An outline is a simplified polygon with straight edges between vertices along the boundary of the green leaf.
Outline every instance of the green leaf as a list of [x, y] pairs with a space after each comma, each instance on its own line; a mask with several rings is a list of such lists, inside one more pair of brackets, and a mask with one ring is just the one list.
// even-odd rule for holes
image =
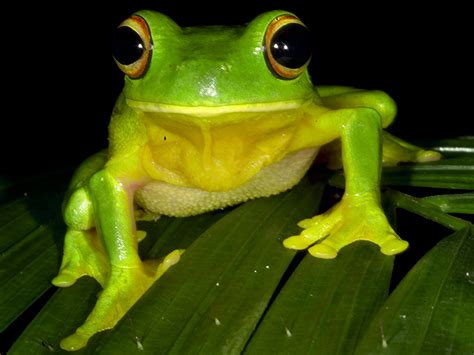
[[429, 196], [422, 199], [425, 201], [427, 201], [439, 207], [443, 212], [448, 213], [474, 214], [474, 193], [466, 193], [462, 194], [455, 194], [443, 195]]
[[50, 282], [57, 272], [60, 260], [59, 249], [63, 239], [65, 228], [60, 216], [60, 203], [65, 185], [63, 176], [55, 175], [51, 177], [31, 179], [30, 183], [22, 185], [22, 189], [20, 190], [5, 183], [11, 191], [11, 201], [0, 206], [0, 304], [0, 331], [4, 331], [14, 320], [52, 286]]
[[59, 267], [59, 256], [58, 247], [55, 242], [55, 238], [59, 234], [64, 235], [64, 229], [61, 222], [56, 222], [46, 226], [41, 226], [6, 251], [1, 254], [0, 261], [0, 331], [4, 331], [9, 324], [14, 320], [48, 289], [52, 286], [50, 282], [57, 272]]
[[469, 227], [455, 233], [442, 241], [420, 260], [402, 281], [372, 321], [357, 349], [356, 354], [379, 354], [383, 353], [398, 354], [472, 354], [474, 350], [474, 257], [474, 234], [473, 227]]
[[0, 252], [3, 252], [30, 233], [39, 226], [37, 219], [29, 212], [29, 206], [26, 196], [0, 206]]
[[73, 330], [82, 323], [94, 305], [97, 299], [96, 295], [100, 290], [100, 285], [90, 278], [82, 278], [72, 287], [57, 290], [52, 297], [36, 316], [19, 338], [9, 352], [10, 355], [43, 354], [49, 354], [52, 352], [57, 352], [68, 353], [59, 348], [59, 340], [71, 334]]
[[321, 197], [323, 184], [310, 185], [303, 184], [286, 193], [266, 199], [259, 199], [242, 205], [225, 216], [199, 237], [184, 254], [181, 261], [162, 277], [111, 332], [105, 336], [100, 345], [88, 351], [104, 354], [131, 353], [142, 347], [146, 352], [159, 354], [204, 353], [240, 353], [251, 335], [295, 253], [282, 247], [281, 240], [297, 231], [296, 222], [312, 215], [317, 204]]
[[351, 352], [361, 333], [379, 307], [387, 297], [394, 257], [388, 257], [381, 254], [378, 247], [369, 243], [361, 242], [342, 249], [336, 260], [323, 260], [307, 255], [278, 296], [248, 345], [245, 354], [285, 353], [290, 354], [346, 354]]
[[[449, 159], [444, 159], [438, 162], [398, 166], [394, 167], [384, 167], [382, 174], [382, 185], [387, 186], [405, 186], [456, 189], [474, 190], [474, 158], [470, 157], [457, 159], [453, 158]], [[330, 185], [340, 188], [344, 188], [344, 176], [341, 174], [334, 174], [329, 181]]]
[[442, 209], [436, 205], [424, 199], [418, 198], [393, 190], [388, 190], [383, 194], [384, 201], [384, 205], [388, 205], [388, 215], [393, 216], [394, 214], [394, 209], [401, 208], [419, 215], [427, 219], [431, 220], [448, 228], [454, 230], [459, 230], [470, 226], [471, 223], [463, 219], [452, 216], [442, 211]]
[[474, 157], [469, 156], [462, 158], [455, 158], [443, 159], [437, 162], [389, 167], [384, 168], [382, 178], [383, 185], [400, 186], [412, 186], [438, 188], [474, 190]]
[[17, 191], [11, 193], [8, 200], [0, 206], [0, 252], [4, 252], [16, 243], [20, 241], [42, 225], [48, 225], [55, 217], [57, 220], [61, 210], [61, 202], [63, 197], [66, 179], [64, 175], [56, 176], [55, 175], [47, 178], [38, 178], [29, 180], [30, 183], [11, 187], [11, 190]]
[[444, 139], [432, 141], [421, 142], [417, 143], [420, 146], [426, 147], [428, 149], [432, 149], [438, 151], [444, 155], [442, 156], [448, 157], [453, 156], [474, 155], [474, 137], [462, 137], [455, 139]]

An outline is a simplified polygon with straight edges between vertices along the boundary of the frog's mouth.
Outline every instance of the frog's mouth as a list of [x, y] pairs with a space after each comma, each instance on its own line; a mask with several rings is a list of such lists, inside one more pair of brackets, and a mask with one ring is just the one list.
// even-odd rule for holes
[[134, 109], [144, 112], [170, 114], [176, 114], [203, 118], [221, 116], [231, 114], [260, 113], [265, 113], [281, 111], [295, 110], [303, 106], [309, 100], [297, 100], [276, 102], [262, 103], [243, 104], [220, 106], [184, 106], [138, 101], [130, 99], [126, 99], [127, 105]]

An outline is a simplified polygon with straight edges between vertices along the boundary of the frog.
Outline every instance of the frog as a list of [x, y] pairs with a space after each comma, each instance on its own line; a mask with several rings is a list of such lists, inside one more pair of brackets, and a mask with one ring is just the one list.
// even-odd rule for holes
[[133, 14], [117, 27], [114, 39], [113, 59], [124, 76], [124, 86], [111, 113], [108, 148], [86, 159], [73, 174], [63, 205], [63, 217], [67, 227], [60, 270], [52, 282], [56, 287], [70, 287], [82, 276], [93, 277], [102, 288], [95, 305], [83, 324], [61, 341], [60, 346], [69, 351], [84, 348], [94, 334], [113, 327], [142, 296], [152, 284], [183, 257], [183, 250], [175, 250], [160, 260], [142, 260], [138, 252], [138, 244], [145, 235], [135, 227], [140, 215], [186, 217], [237, 205], [249, 200], [279, 194], [292, 188], [303, 178], [321, 152], [328, 151], [335, 157], [328, 160], [345, 173], [345, 188], [340, 201], [323, 213], [299, 222], [300, 234], [284, 238], [282, 248], [304, 251], [317, 258], [334, 259], [342, 248], [361, 240], [377, 244], [384, 255], [395, 255], [407, 249], [408, 243], [399, 237], [389, 223], [382, 209], [380, 187], [382, 166], [408, 162], [425, 162], [440, 159], [440, 153], [419, 148], [385, 131], [395, 118], [398, 106], [385, 91], [339, 86], [313, 86], [308, 67], [313, 57], [313, 38], [309, 28], [293, 13], [282, 10], [267, 11], [242, 26], [181, 27], [164, 13], [143, 9]]

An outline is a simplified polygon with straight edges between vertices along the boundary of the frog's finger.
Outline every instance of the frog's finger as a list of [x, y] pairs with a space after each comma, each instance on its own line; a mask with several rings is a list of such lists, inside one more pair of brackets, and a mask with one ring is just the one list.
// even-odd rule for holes
[[322, 241], [322, 242], [315, 245], [308, 249], [308, 252], [313, 256], [318, 258], [327, 259], [332, 259], [337, 257], [338, 251], [331, 243], [326, 241]]
[[313, 227], [318, 224], [322, 222], [323, 218], [323, 216], [321, 215], [311, 218], [302, 220], [296, 224], [303, 229], [307, 229]]
[[386, 240], [381, 243], [380, 244], [381, 252], [386, 255], [393, 255], [398, 254], [402, 252], [408, 248], [409, 244], [409, 243], [401, 239], [395, 234], [389, 234]]
[[303, 230], [300, 235], [290, 237], [284, 240], [283, 243], [286, 248], [299, 250], [306, 249], [311, 245], [318, 241], [318, 240], [322, 239], [328, 235], [330, 230], [330, 226], [326, 224], [322, 224]]
[[442, 157], [441, 153], [435, 151], [429, 150], [420, 150], [416, 155], [416, 161], [421, 163], [428, 162], [436, 161], [441, 159]]
[[332, 229], [342, 220], [341, 212], [339, 207], [340, 203], [338, 203], [324, 213], [313, 217], [308, 219], [301, 220], [298, 224], [298, 226], [307, 230], [312, 230], [307, 233], [313, 233], [312, 228], [316, 227], [322, 228], [327, 232]]
[[155, 275], [155, 279], [157, 279], [163, 275], [170, 267], [178, 263], [182, 254], [183, 254], [185, 250], [183, 249], [177, 249], [167, 255], [159, 265], [156, 270]]
[[358, 238], [356, 235], [356, 229], [351, 228], [353, 227], [345, 224], [340, 224], [337, 228], [333, 228], [330, 234], [323, 240], [317, 244], [309, 248], [308, 251], [311, 255], [319, 258], [328, 259], [332, 259], [336, 257], [339, 250], [353, 241], [357, 240]]
[[298, 236], [294, 236], [287, 238], [283, 241], [283, 245], [288, 249], [301, 250], [308, 248], [308, 246], [312, 244], [311, 242], [306, 240], [301, 236], [300, 235]]
[[147, 232], [142, 230], [137, 230], [136, 233], [137, 242], [140, 242], [144, 240], [147, 236]]

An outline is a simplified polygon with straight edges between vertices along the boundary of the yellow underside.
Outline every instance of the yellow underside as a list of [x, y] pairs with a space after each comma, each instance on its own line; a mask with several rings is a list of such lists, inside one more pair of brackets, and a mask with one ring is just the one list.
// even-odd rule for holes
[[142, 117], [147, 130], [148, 142], [144, 149], [143, 162], [146, 171], [153, 179], [178, 186], [193, 187], [208, 191], [226, 191], [237, 187], [248, 181], [263, 168], [280, 160], [290, 153], [309, 147], [317, 147], [320, 139], [314, 136], [311, 123], [317, 110], [326, 111], [322, 107], [314, 105], [304, 105], [295, 109], [266, 112], [231, 112], [212, 117], [212, 121], [189, 116], [184, 114], [165, 112], [144, 112]]

